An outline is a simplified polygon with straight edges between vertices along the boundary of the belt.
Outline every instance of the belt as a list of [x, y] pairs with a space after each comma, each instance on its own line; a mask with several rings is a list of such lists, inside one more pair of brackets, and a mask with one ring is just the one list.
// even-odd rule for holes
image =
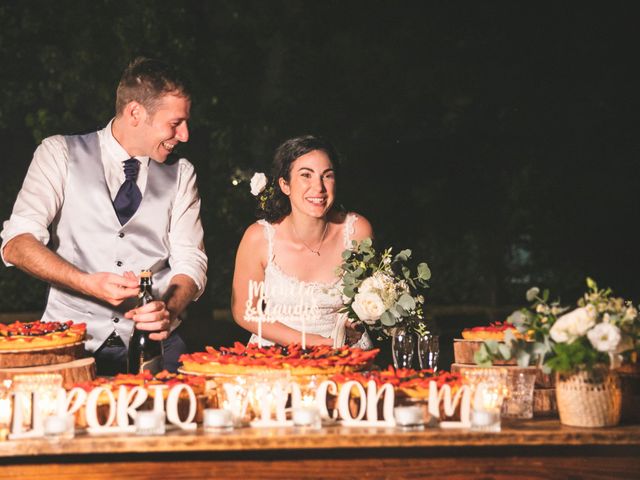
[[114, 330], [110, 335], [105, 341], [102, 346], [105, 347], [124, 347], [125, 345], [123, 341], [116, 331]]

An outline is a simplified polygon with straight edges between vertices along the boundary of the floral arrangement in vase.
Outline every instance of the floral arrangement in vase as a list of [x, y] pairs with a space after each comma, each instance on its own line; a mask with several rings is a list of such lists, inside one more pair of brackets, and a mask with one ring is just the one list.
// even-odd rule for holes
[[393, 256], [391, 247], [379, 252], [373, 246], [372, 239], [364, 239], [360, 243], [353, 241], [353, 248], [342, 252], [343, 262], [339, 270], [342, 283], [342, 290], [345, 305], [342, 309], [354, 323], [362, 323], [381, 338], [390, 336], [392, 329], [401, 325], [413, 329], [419, 333], [426, 331], [423, 308], [425, 299], [422, 292], [427, 288], [431, 272], [426, 262], [419, 263], [413, 271], [410, 264], [412, 252], [406, 248]]
[[507, 319], [525, 338], [518, 339], [509, 331], [505, 336], [505, 343], [486, 341], [476, 354], [475, 361], [482, 365], [489, 365], [494, 358], [507, 359], [516, 358], [520, 366], [536, 364], [547, 373], [554, 371], [563, 374], [592, 369], [597, 366], [619, 367], [624, 361], [635, 361], [640, 347], [640, 319], [637, 308], [629, 301], [613, 296], [610, 288], [600, 289], [594, 280], [587, 278], [587, 292], [577, 301], [577, 308], [572, 310], [555, 302], [549, 302], [549, 292], [545, 291], [541, 296], [537, 286], [528, 290], [527, 299], [532, 305], [515, 312]]

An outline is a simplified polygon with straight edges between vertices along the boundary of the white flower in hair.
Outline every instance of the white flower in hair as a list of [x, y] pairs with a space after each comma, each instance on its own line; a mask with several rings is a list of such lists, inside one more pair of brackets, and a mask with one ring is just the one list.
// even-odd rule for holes
[[267, 178], [265, 174], [261, 172], [256, 172], [253, 176], [250, 181], [251, 195], [257, 196], [264, 191], [266, 187], [268, 182]]

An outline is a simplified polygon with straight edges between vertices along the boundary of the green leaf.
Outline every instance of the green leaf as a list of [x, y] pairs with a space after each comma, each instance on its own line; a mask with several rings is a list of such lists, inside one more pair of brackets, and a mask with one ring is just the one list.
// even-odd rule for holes
[[352, 299], [355, 295], [355, 291], [353, 286], [349, 285], [345, 285], [343, 290], [343, 294], [348, 297]]
[[367, 249], [371, 248], [373, 243], [371, 238], [366, 238], [362, 240], [360, 244], [361, 248], [366, 249]]
[[403, 275], [406, 280], [412, 279], [411, 278], [411, 273], [409, 268], [403, 265], [401, 269]]
[[518, 365], [518, 366], [522, 367], [526, 367], [529, 366], [530, 360], [530, 354], [523, 350], [521, 350], [516, 353], [516, 357]]
[[496, 355], [498, 352], [498, 342], [495, 340], [485, 340], [483, 344], [485, 345], [488, 350], [492, 355]]
[[397, 303], [403, 308], [408, 311], [415, 309], [416, 303], [414, 299], [410, 294], [404, 293], [398, 298]]
[[512, 353], [510, 348], [504, 343], [499, 343], [498, 346], [498, 351], [503, 360], [510, 360], [511, 358]]
[[341, 255], [343, 260], [345, 261], [349, 260], [352, 254], [352, 251], [350, 250], [344, 250]]
[[488, 350], [485, 344], [481, 344], [480, 348], [479, 348], [474, 355], [474, 362], [480, 366], [487, 367], [492, 365], [492, 355]]
[[380, 320], [383, 326], [393, 326], [396, 324], [396, 320], [394, 316], [388, 311], [385, 311], [381, 316]]
[[426, 281], [430, 279], [432, 274], [430, 268], [429, 268], [427, 263], [421, 262], [417, 267], [418, 279]]
[[411, 253], [412, 253], [410, 249], [406, 249], [401, 251], [394, 257], [394, 262], [407, 262], [410, 257], [411, 257]]

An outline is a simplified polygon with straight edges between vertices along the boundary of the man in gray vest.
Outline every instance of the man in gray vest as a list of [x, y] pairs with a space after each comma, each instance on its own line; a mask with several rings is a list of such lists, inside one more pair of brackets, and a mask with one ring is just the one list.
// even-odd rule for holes
[[[177, 160], [170, 155], [178, 144], [189, 139], [188, 122], [191, 102], [188, 89], [175, 69], [157, 60], [138, 58], [131, 63], [124, 72], [117, 88], [116, 115], [104, 129], [85, 135], [48, 137], [37, 149], [12, 212], [1, 233], [3, 261], [49, 283], [50, 289], [43, 320], [85, 322], [89, 331], [85, 347], [96, 357], [99, 375], [112, 375], [126, 370], [127, 347], [133, 327], [153, 332], [150, 338], [164, 342], [164, 368], [176, 371], [179, 355], [185, 351], [184, 343], [175, 330], [180, 323], [179, 316], [191, 301], [200, 295], [206, 283], [207, 258], [204, 251], [199, 198], [193, 165], [185, 159]], [[138, 282], [135, 273], [148, 268], [153, 272], [155, 301], [135, 310]]]

